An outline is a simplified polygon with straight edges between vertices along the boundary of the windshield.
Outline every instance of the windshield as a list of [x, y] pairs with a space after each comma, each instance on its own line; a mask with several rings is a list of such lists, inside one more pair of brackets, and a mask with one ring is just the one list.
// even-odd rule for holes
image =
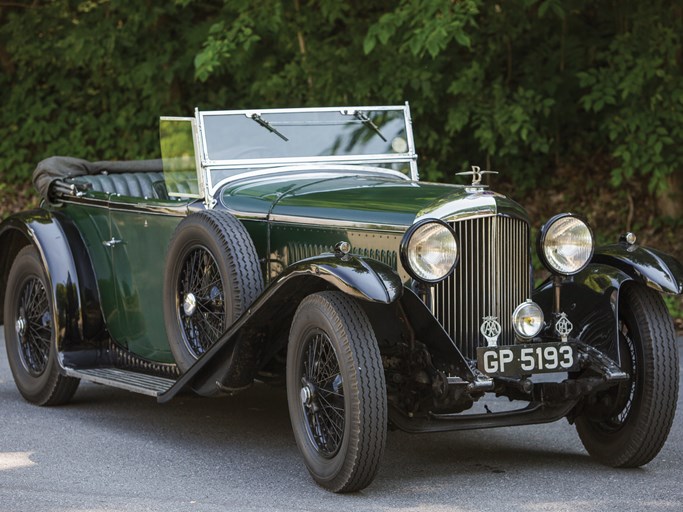
[[218, 113], [202, 112], [207, 160], [216, 161], [285, 158], [351, 156], [384, 155], [398, 156], [409, 152], [403, 108], [399, 110], [370, 110], [342, 109], [334, 111], [262, 112]]

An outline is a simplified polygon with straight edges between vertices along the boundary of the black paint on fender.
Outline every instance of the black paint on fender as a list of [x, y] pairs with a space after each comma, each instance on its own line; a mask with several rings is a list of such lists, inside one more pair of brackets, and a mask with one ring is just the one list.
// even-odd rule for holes
[[683, 265], [674, 257], [651, 248], [621, 243], [602, 247], [597, 249], [592, 261], [612, 266], [621, 270], [633, 279], [661, 292], [677, 294], [683, 294]]
[[101, 310], [97, 283], [87, 251], [78, 231], [71, 221], [58, 212], [37, 209], [11, 216], [0, 224], [0, 307], [4, 301], [7, 274], [14, 258], [21, 248], [30, 244], [35, 246], [46, 271], [54, 306], [53, 316], [56, 332], [56, 340], [60, 363], [63, 367], [68, 359], [79, 365], [93, 364], [103, 356], [101, 349], [104, 345], [104, 323]]
[[[618, 311], [621, 288], [630, 281], [644, 284], [658, 291], [678, 294], [683, 293], [683, 265], [671, 256], [649, 248], [624, 244], [616, 244], [597, 249], [590, 264], [578, 274], [562, 280], [560, 298], [560, 311], [567, 314], [575, 329], [571, 336], [602, 351], [616, 361], [620, 361], [618, 337]], [[553, 303], [553, 293], [552, 280], [548, 280], [533, 292], [533, 300], [541, 306], [547, 319], [552, 319]], [[555, 332], [547, 332], [549, 336]]]

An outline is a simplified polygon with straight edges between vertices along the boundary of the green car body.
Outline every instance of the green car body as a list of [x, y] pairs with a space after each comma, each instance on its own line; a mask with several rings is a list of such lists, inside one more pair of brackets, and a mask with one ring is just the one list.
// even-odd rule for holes
[[[207, 396], [241, 391], [259, 380], [281, 385], [286, 378], [294, 433], [310, 472], [321, 485], [336, 491], [357, 490], [369, 484], [376, 472], [388, 423], [411, 433], [542, 423], [565, 417], [576, 422], [589, 452], [610, 465], [642, 465], [654, 457], [664, 443], [676, 404], [669, 399], [660, 427], [642, 427], [657, 440], [656, 449], [644, 450], [645, 441], [624, 435], [628, 422], [645, 422], [640, 387], [651, 380], [657, 394], [677, 387], [677, 376], [666, 372], [633, 377], [646, 359], [671, 360], [673, 330], [656, 294], [644, 307], [640, 297], [656, 292], [683, 293], [683, 267], [674, 258], [637, 245], [631, 234], [613, 246], [594, 249], [590, 228], [572, 213], [555, 216], [542, 229], [538, 253], [554, 276], [532, 291], [531, 230], [524, 207], [481, 184], [482, 171], [473, 167], [471, 185], [450, 185], [419, 182], [410, 113], [406, 106], [199, 112], [189, 118], [161, 118], [162, 161], [92, 163], [59, 157], [41, 162], [33, 178], [44, 199], [40, 209], [15, 215], [0, 224], [0, 294], [10, 360], [20, 392], [37, 404], [62, 403], [80, 378], [151, 395], [164, 403], [185, 388]], [[522, 402], [523, 408], [487, 413], [467, 412], [488, 392]], [[666, 333], [660, 352], [647, 352], [659, 343], [631, 318], [644, 313]], [[31, 330], [50, 329], [49, 347], [41, 351], [30, 346]], [[319, 376], [323, 365], [339, 369], [335, 381]], [[33, 299], [45, 304], [42, 316], [30, 315]], [[356, 469], [365, 456], [373, 459], [367, 472]], [[613, 438], [622, 443], [620, 449], [600, 448]], [[42, 376], [51, 374], [56, 387], [47, 389]], [[381, 409], [380, 417], [361, 412], [371, 406]], [[622, 415], [620, 427], [605, 426]], [[339, 425], [328, 416], [342, 411]], [[334, 395], [346, 401], [329, 405]], [[555, 377], [537, 382], [540, 373]]]

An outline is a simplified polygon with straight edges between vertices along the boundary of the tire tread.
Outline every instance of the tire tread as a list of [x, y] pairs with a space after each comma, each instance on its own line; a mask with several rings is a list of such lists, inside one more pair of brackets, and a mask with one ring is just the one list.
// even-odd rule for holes
[[588, 452], [601, 462], [609, 466], [626, 468], [639, 467], [648, 463], [657, 456], [667, 440], [673, 422], [677, 404], [679, 380], [678, 355], [674, 325], [659, 292], [634, 283], [622, 289], [619, 306], [631, 314], [634, 322], [630, 328], [638, 330], [637, 336], [641, 338], [643, 366], [642, 381], [642, 397], [631, 407], [638, 407], [638, 411], [629, 412], [638, 416], [610, 437], [598, 432], [598, 427], [587, 417], [578, 417], [576, 426], [581, 440]]
[[[330, 480], [319, 479], [309, 466], [312, 475], [321, 485], [335, 492], [352, 492], [360, 490], [368, 486], [376, 476], [385, 447], [387, 431], [387, 407], [385, 378], [379, 348], [370, 322], [362, 308], [352, 299], [340, 292], [326, 291], [309, 296], [300, 304], [299, 309], [311, 307], [318, 309], [333, 321], [336, 333], [340, 336], [342, 353], [338, 354], [340, 364], [350, 368], [360, 368], [349, 381], [345, 381], [345, 393], [359, 397], [357, 411], [351, 410], [348, 449], [343, 465], [336, 475]], [[294, 415], [290, 406], [290, 415]]]

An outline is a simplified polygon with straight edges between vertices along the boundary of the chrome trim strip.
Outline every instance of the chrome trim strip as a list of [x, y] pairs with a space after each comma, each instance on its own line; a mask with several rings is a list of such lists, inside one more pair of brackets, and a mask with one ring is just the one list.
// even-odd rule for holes
[[226, 115], [240, 114], [243, 115], [256, 111], [262, 114], [267, 113], [294, 113], [317, 112], [338, 112], [349, 109], [360, 110], [389, 111], [387, 110], [404, 110], [408, 104], [404, 105], [374, 106], [345, 106], [323, 107], [286, 108], [266, 109], [225, 110], [207, 111], [201, 111], [201, 116]]
[[239, 219], [250, 220], [255, 220], [268, 221], [268, 214], [266, 213], [245, 212], [236, 210], [226, 206], [223, 204], [225, 210], [233, 216]]
[[[330, 175], [334, 177], [344, 177], [345, 174], [352, 175], [358, 175], [362, 173], [384, 177], [398, 178], [404, 181], [411, 181], [410, 178], [401, 172], [377, 167], [345, 165], [322, 165], [303, 164], [299, 165], [295, 165], [267, 168], [247, 172], [232, 176], [227, 177], [218, 182], [211, 190], [211, 194], [214, 196], [219, 189], [230, 183], [253, 178], [266, 178], [273, 175], [301, 171], [301, 176], [307, 178], [312, 178], [329, 179]], [[299, 176], [293, 176], [294, 179]]]
[[202, 166], [208, 170], [221, 169], [236, 169], [260, 167], [271, 167], [279, 165], [301, 164], [321, 162], [330, 164], [335, 163], [359, 164], [359, 165], [371, 163], [409, 163], [417, 159], [417, 155], [413, 153], [407, 153], [398, 155], [387, 155], [383, 154], [375, 155], [357, 155], [323, 156], [288, 157], [247, 159], [231, 160], [211, 160], [207, 159], [202, 161]]
[[[212, 173], [223, 170], [228, 171], [246, 171], [235, 175], [235, 177], [250, 175], [264, 169], [274, 169], [280, 167], [293, 167], [317, 169], [325, 167], [332, 168], [336, 164], [338, 168], [354, 166], [358, 169], [373, 169], [373, 172], [382, 172], [401, 177], [407, 180], [418, 181], [397, 170], [377, 166], [376, 164], [413, 163], [415, 161], [402, 158], [392, 159], [382, 157], [372, 158], [359, 158], [352, 156], [350, 157], [332, 157], [273, 158], [265, 159], [241, 160], [237, 162], [207, 160], [202, 163], [203, 168], [208, 175], [212, 184]], [[218, 185], [212, 185], [211, 190], [215, 191]]]
[[60, 199], [60, 203], [117, 211], [118, 212], [143, 213], [153, 215], [159, 215], [179, 217], [183, 217], [188, 216], [190, 203], [186, 202], [182, 202], [176, 207], [169, 205], [163, 205], [119, 203], [110, 199], [102, 199], [78, 197], [71, 197], [69, 198]]
[[171, 197], [185, 198], [194, 199], [202, 199], [202, 196], [197, 195], [189, 193], [170, 193], [169, 191], [168, 196]]
[[377, 230], [378, 231], [403, 232], [407, 230], [410, 226], [406, 225], [376, 224], [361, 222], [332, 219], [315, 218], [275, 214], [271, 214], [268, 220], [275, 222], [310, 225], [322, 227], [334, 227], [342, 229]]

